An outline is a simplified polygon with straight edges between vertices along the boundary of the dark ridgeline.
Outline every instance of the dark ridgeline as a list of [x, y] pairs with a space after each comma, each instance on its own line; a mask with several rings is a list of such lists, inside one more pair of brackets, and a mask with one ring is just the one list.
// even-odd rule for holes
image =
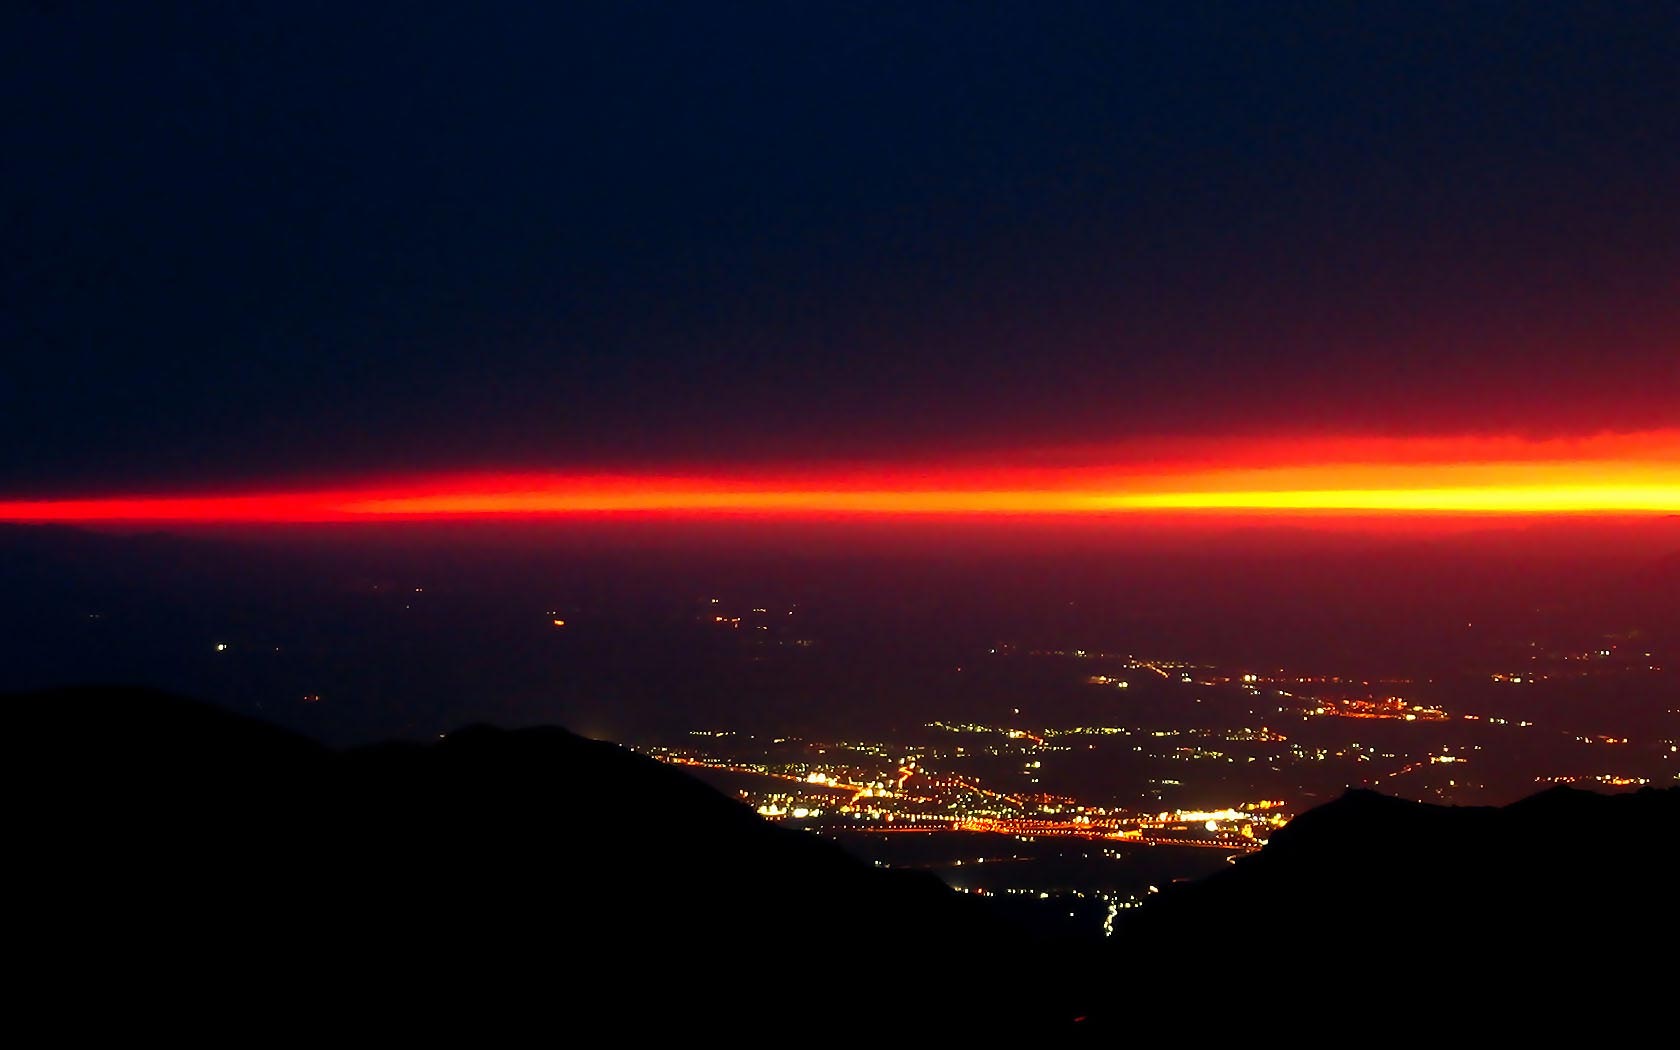
[[[1121, 925], [1115, 939], [1152, 965], [1152, 991], [1199, 989], [1235, 1008], [1227, 1015], [1237, 1030], [1281, 1025], [1377, 1038], [1500, 1039], [1581, 1031], [1605, 1041], [1622, 1028], [1672, 1022], [1672, 1004], [1650, 994], [1673, 979], [1680, 924], [1673, 857], [1680, 842], [1680, 786], [1610, 796], [1559, 786], [1503, 807], [1443, 807], [1356, 790], [1301, 815], [1276, 833], [1264, 849], [1205, 879], [1170, 886]], [[1299, 999], [1286, 1018], [1269, 1017], [1241, 1005], [1288, 989]], [[1124, 1027], [1134, 1005], [1094, 1004], [1090, 1024]]]
[[768, 824], [746, 807], [670, 766], [560, 729], [464, 729], [430, 745], [392, 744], [343, 752], [216, 708], [149, 691], [81, 689], [14, 695], [4, 702], [20, 790], [13, 796], [15, 869], [25, 873], [12, 949], [31, 961], [31, 993], [93, 1021], [144, 1030], [219, 1030], [239, 1039], [264, 1027], [370, 1027], [394, 1035], [436, 1034], [577, 1036], [582, 1025], [616, 1042], [651, 1030], [740, 1035], [757, 1041], [892, 1026], [905, 1017], [951, 1029], [1068, 1026], [1075, 1014], [1060, 972], [1074, 962], [1063, 953], [1044, 958], [1036, 939], [924, 873], [873, 869], [817, 836]]
[[1609, 797], [1559, 788], [1502, 809], [1440, 809], [1359, 791], [1297, 818], [1262, 852], [1205, 881], [1170, 887], [1126, 922], [1103, 953], [1033, 935], [923, 874], [869, 869], [821, 838], [765, 824], [747, 809], [670, 766], [560, 730], [466, 729], [435, 743], [339, 751], [212, 707], [138, 690], [67, 690], [7, 698], [13, 777], [13, 955], [26, 965], [20, 1000], [82, 1030], [218, 1035], [234, 1041], [277, 1030], [394, 1036], [634, 1038], [653, 1031], [736, 1037], [755, 1044], [858, 1032], [891, 1039], [1005, 1031], [1187, 1041], [1246, 1039], [1271, 1031], [1314, 1042], [1383, 1035], [1486, 1037], [1610, 1026], [1653, 1010], [1641, 989], [1671, 971], [1677, 923], [1668, 855], [1680, 826], [1680, 788]]

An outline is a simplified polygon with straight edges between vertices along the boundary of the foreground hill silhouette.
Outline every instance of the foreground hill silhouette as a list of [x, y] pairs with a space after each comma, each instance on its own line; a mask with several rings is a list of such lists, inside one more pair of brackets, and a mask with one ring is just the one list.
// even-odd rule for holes
[[746, 808], [670, 766], [558, 729], [466, 729], [434, 742], [338, 751], [220, 709], [143, 691], [82, 689], [5, 697], [12, 782], [12, 958], [28, 963], [23, 999], [92, 1031], [154, 1030], [242, 1039], [257, 1033], [323, 1031], [392, 1037], [607, 1033], [614, 1042], [654, 1031], [729, 1034], [756, 1043], [858, 1032], [917, 1036], [1023, 1030], [1047, 1036], [1241, 1037], [1281, 1023], [1305, 1036], [1371, 1028], [1420, 1034], [1463, 1023], [1537, 1032], [1586, 1017], [1597, 1027], [1637, 1011], [1641, 984], [1669, 970], [1677, 931], [1670, 852], [1680, 826], [1680, 789], [1607, 796], [1559, 788], [1502, 809], [1439, 808], [1357, 791], [1297, 818], [1263, 851], [1204, 881], [1173, 886], [1127, 918], [1102, 953], [1035, 937], [927, 875], [870, 868], [818, 837], [765, 824]]
[[[1301, 1002], [1288, 1024], [1383, 1036], [1470, 1035], [1469, 1024], [1486, 1033], [1552, 1035], [1567, 1029], [1597, 1030], [1598, 1038], [1651, 1012], [1650, 990], [1671, 983], [1680, 921], [1674, 858], [1680, 837], [1680, 788], [1650, 788], [1612, 796], [1559, 786], [1503, 807], [1442, 807], [1356, 790], [1296, 818], [1277, 832], [1265, 849], [1206, 879], [1174, 885], [1126, 918], [1114, 940], [1124, 958], [1149, 959], [1155, 976], [1143, 986], [1161, 990], [1164, 977], [1241, 998], [1293, 986]], [[1091, 1025], [1124, 1025], [1126, 1009], [1109, 1001], [1093, 1006]]]
[[200, 1011], [238, 1002], [291, 1023], [339, 1023], [340, 1016], [409, 1034], [462, 1025], [477, 1033], [529, 1024], [603, 1025], [620, 1032], [672, 1029], [817, 1033], [862, 1018], [961, 1022], [957, 1001], [985, 985], [989, 967], [1011, 974], [1008, 1022], [1055, 1028], [1074, 1016], [1047, 980], [1051, 965], [1022, 973], [1031, 938], [927, 874], [870, 868], [822, 838], [774, 826], [690, 776], [619, 747], [555, 729], [468, 728], [428, 745], [392, 744], [343, 752], [219, 709], [152, 692], [80, 689], [11, 696], [5, 702], [14, 762], [25, 771], [20, 830], [29, 931], [23, 950], [86, 994], [134, 999], [148, 1009], [186, 994]]

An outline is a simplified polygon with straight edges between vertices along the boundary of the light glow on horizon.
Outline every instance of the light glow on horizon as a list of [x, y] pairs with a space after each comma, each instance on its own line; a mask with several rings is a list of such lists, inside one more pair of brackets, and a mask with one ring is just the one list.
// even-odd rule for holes
[[465, 474], [339, 487], [210, 495], [113, 495], [82, 498], [0, 500], [0, 521], [27, 523], [280, 523], [640, 516], [799, 518], [1013, 517], [1277, 514], [1318, 516], [1638, 515], [1680, 513], [1680, 430], [1525, 443], [1511, 438], [1331, 440], [1228, 444], [1223, 457], [1198, 447], [1192, 454], [1118, 455], [1108, 464], [1085, 460], [1071, 465], [888, 465], [700, 473], [544, 474]]

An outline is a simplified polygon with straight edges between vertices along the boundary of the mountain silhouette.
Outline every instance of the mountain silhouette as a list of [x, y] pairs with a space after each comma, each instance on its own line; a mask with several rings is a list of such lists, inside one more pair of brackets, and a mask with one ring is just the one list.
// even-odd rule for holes
[[674, 767], [559, 729], [466, 728], [435, 741], [339, 750], [214, 707], [143, 690], [75, 689], [5, 697], [13, 794], [10, 948], [27, 975], [13, 992], [26, 1007], [93, 1033], [156, 1031], [226, 1040], [276, 1035], [506, 1039], [536, 1035], [616, 1042], [672, 1033], [764, 1043], [796, 1039], [990, 1037], [1026, 1033], [1054, 1041], [1249, 1037], [1281, 1025], [1290, 1037], [1322, 1042], [1353, 1032], [1420, 1037], [1485, 1029], [1555, 1035], [1574, 1022], [1601, 1034], [1640, 1012], [1642, 982], [1667, 972], [1677, 935], [1670, 853], [1680, 822], [1680, 788], [1604, 796], [1560, 787], [1503, 808], [1437, 808], [1358, 790], [1296, 818], [1262, 851], [1207, 879], [1170, 886], [1126, 917], [1100, 953], [1038, 936], [926, 874], [871, 868], [817, 835], [777, 827]]
[[[1559, 786], [1504, 807], [1442, 807], [1356, 790], [1301, 815], [1275, 833], [1266, 848], [1205, 879], [1170, 886], [1126, 918], [1113, 940], [1117, 957], [1129, 965], [1148, 960], [1134, 984], [1158, 996], [1191, 973], [1195, 986], [1251, 995], [1293, 986], [1301, 1003], [1287, 1021], [1342, 1032], [1377, 1032], [1384, 1038], [1466, 1035], [1466, 1024], [1505, 1034], [1556, 1035], [1573, 1025], [1602, 1037], [1636, 1016], [1642, 990], [1669, 978], [1680, 926], [1675, 904], [1674, 846], [1680, 831], [1680, 788], [1645, 788], [1629, 794], [1605, 795]], [[1092, 1008], [1093, 1026], [1124, 1026], [1127, 1014], [1112, 1000]]]
[[144, 691], [83, 689], [10, 696], [5, 702], [15, 768], [24, 772], [16, 827], [28, 920], [19, 947], [48, 972], [74, 972], [81, 994], [121, 995], [142, 1012], [182, 994], [219, 1011], [232, 1001], [295, 1024], [375, 1023], [387, 1034], [508, 1031], [530, 1023], [628, 1033], [663, 1029], [816, 1033], [910, 1018], [955, 1030], [982, 1023], [957, 1005], [1006, 972], [1012, 1007], [984, 1025], [1057, 1029], [1075, 1017], [1055, 960], [1027, 967], [1036, 939], [925, 873], [873, 868], [813, 834], [777, 827], [687, 774], [622, 748], [557, 729], [467, 728], [429, 744], [389, 744], [343, 752], [214, 707]]

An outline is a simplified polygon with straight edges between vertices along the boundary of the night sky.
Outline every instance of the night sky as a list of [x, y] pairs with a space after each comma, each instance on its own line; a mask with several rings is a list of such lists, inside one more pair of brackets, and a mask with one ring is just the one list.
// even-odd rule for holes
[[818, 471], [861, 461], [1035, 464], [1049, 451], [1221, 439], [1583, 436], [1680, 428], [1680, 9], [1671, 3], [1461, 5], [1408, 2], [1331, 5], [903, 4], [472, 5], [35, 3], [0, 15], [0, 222], [6, 248], [0, 280], [0, 497], [214, 489], [460, 471]]

